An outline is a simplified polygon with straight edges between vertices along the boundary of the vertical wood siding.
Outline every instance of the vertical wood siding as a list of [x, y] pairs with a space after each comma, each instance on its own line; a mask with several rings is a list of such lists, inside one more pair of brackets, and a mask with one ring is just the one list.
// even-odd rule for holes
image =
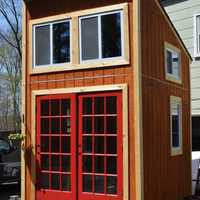
[[[187, 56], [184, 52], [169, 26], [157, 6], [154, 0], [142, 0], [141, 8], [142, 10], [141, 22], [142, 32], [142, 88], [143, 120], [144, 174], [144, 200], [183, 200], [183, 197], [190, 194], [191, 188], [191, 170], [190, 165], [191, 161], [190, 148], [190, 100], [189, 67], [189, 61]], [[178, 156], [171, 156], [170, 143], [170, 95], [174, 96], [178, 96], [182, 98], [183, 112], [183, 154]], [[179, 84], [173, 83], [165, 80], [164, 44], [164, 40], [181, 49], [181, 55], [182, 79], [183, 83]]]

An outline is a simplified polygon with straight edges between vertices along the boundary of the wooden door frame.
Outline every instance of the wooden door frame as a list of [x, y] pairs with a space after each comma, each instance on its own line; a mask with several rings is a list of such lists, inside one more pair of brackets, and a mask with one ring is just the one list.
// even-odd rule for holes
[[37, 90], [33, 90], [32, 92], [31, 105], [32, 110], [31, 119], [32, 122], [31, 127], [31, 144], [32, 148], [31, 159], [31, 192], [30, 197], [31, 200], [35, 200], [35, 194], [36, 190], [35, 186], [36, 180], [36, 168], [35, 157], [36, 151], [35, 147], [36, 143], [36, 120], [35, 122], [36, 114], [36, 97], [42, 95], [64, 94], [71, 93], [76, 93], [95, 92], [116, 91], [122, 91], [122, 100], [123, 104], [122, 108], [123, 118], [123, 200], [129, 200], [129, 155], [128, 148], [129, 150], [128, 143], [129, 145], [128, 138], [128, 88], [127, 84], [117, 84], [115, 85], [103, 85], [99, 86], [81, 87], [67, 88], [57, 89]]

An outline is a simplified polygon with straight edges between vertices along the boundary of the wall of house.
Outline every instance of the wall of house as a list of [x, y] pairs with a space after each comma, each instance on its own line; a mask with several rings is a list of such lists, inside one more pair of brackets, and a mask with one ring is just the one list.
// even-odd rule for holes
[[191, 68], [191, 87], [192, 109], [192, 115], [200, 115], [200, 86], [199, 88], [200, 82], [200, 60], [194, 58], [194, 18], [193, 20], [194, 14], [199, 14], [200, 12], [200, 2], [196, 0], [191, 0], [175, 1], [175, 2], [170, 0], [163, 4], [171, 20], [176, 28], [187, 48], [194, 59], [190, 66]]
[[[26, 11], [27, 15], [26, 23], [27, 27], [26, 35], [27, 39], [26, 46], [26, 88], [25, 86], [26, 100], [25, 98], [26, 105], [25, 109], [26, 115], [26, 131], [27, 137], [26, 146], [28, 149], [25, 156], [26, 162], [26, 171], [25, 178], [26, 182], [25, 189], [26, 200], [29, 200], [31, 197], [31, 183], [35, 181], [31, 175], [31, 160], [30, 158], [32, 153], [29, 147], [30, 147], [32, 142], [31, 139], [32, 120], [36, 120], [32, 118], [31, 101], [32, 101], [31, 96], [33, 90], [37, 90], [61, 88], [82, 87], [104, 85], [113, 84], [117, 84], [126, 83], [128, 86], [128, 92], [129, 96], [128, 103], [128, 109], [129, 117], [128, 121], [129, 127], [129, 144], [130, 148], [129, 161], [130, 193], [130, 199], [135, 199], [135, 166], [134, 141], [134, 120], [133, 116], [134, 110], [134, 102], [133, 95], [134, 91], [133, 86], [133, 68], [134, 62], [133, 58], [134, 52], [132, 47], [134, 42], [133, 39], [133, 29], [131, 25], [133, 24], [133, 6], [131, 1], [121, 0], [109, 0], [111, 1], [103, 0], [98, 0], [96, 1], [92, 0], [88, 1], [72, 0], [59, 0], [59, 4], [55, 2], [54, 4], [51, 0], [48, 4], [47, 1], [33, 1], [33, 2]], [[82, 10], [89, 8], [93, 8], [102, 6], [111, 5], [125, 2], [129, 2], [129, 17], [130, 39], [130, 65], [110, 67], [103, 68], [82, 70], [59, 72], [54, 73], [54, 72], [42, 74], [37, 74], [31, 75], [29, 69], [29, 58], [32, 56], [28, 50], [30, 42], [28, 25], [31, 19], [36, 19], [43, 17], [75, 11]]]
[[[182, 200], [184, 196], [189, 195], [191, 191], [191, 179], [190, 130], [190, 94], [189, 71], [189, 59], [166, 20], [154, 0], [141, 0], [141, 41], [141, 48], [142, 76], [143, 130], [143, 144], [144, 166], [144, 200]], [[182, 125], [183, 123], [183, 152], [181, 155], [171, 156], [170, 142], [170, 95], [180, 97], [182, 98], [183, 116]], [[170, 43], [181, 50], [182, 81], [182, 85], [165, 80], [164, 42], [165, 41]]]

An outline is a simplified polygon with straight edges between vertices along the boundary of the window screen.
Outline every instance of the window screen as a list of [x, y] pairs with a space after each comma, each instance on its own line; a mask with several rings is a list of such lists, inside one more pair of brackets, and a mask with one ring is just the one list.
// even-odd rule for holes
[[98, 59], [99, 58], [99, 54], [98, 37], [98, 17], [89, 17], [91, 18], [86, 18], [81, 20], [81, 44], [82, 50], [81, 48], [82, 54], [82, 60]]
[[50, 64], [50, 25], [43, 25], [45, 26], [40, 26], [35, 28], [35, 65], [43, 65]]
[[101, 16], [102, 38], [102, 56], [103, 58], [116, 57], [121, 56], [121, 17], [120, 13], [116, 13], [114, 14], [110, 14]]
[[69, 21], [61, 23], [53, 24], [53, 64], [60, 63], [70, 62], [70, 23]]

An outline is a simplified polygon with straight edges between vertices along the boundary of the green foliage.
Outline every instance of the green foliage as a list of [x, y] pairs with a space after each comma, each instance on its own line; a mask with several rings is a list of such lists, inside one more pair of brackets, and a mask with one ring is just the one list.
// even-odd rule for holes
[[10, 140], [14, 140], [12, 141], [16, 140], [14, 141], [18, 140], [22, 140], [20, 141], [24, 140], [25, 136], [23, 134], [19, 133], [13, 133], [9, 135], [8, 138]]

